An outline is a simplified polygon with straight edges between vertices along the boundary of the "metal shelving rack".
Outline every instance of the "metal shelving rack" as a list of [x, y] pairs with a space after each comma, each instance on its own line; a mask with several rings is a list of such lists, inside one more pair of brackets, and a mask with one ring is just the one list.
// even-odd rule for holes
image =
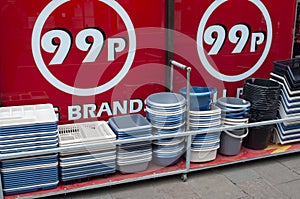
[[[214, 161], [198, 164], [190, 163], [190, 159], [191, 139], [193, 135], [204, 133], [212, 133], [218, 131], [230, 130], [260, 126], [300, 120], [300, 116], [283, 119], [279, 119], [232, 126], [213, 128], [203, 131], [190, 131], [188, 127], [185, 131], [175, 136], [178, 137], [185, 137], [187, 145], [186, 158], [181, 160], [175, 165], [167, 167], [159, 167], [154, 165], [150, 165], [147, 171], [131, 174], [112, 174], [106, 177], [91, 179], [88, 181], [65, 185], [61, 184], [56, 188], [48, 190], [41, 190], [34, 192], [8, 196], [3, 196], [2, 183], [0, 179], [0, 199], [7, 198], [7, 199], [14, 198], [37, 198], [62, 194], [86, 190], [132, 182], [167, 176], [180, 174], [183, 181], [187, 180], [187, 174], [191, 172], [242, 162], [245, 162], [258, 159], [281, 155], [300, 152], [300, 143], [291, 144], [291, 148], [283, 152], [274, 153], [271, 151], [260, 151], [261, 153], [243, 148], [241, 153], [248, 153], [248, 157], [241, 155], [226, 157], [219, 155], [217, 157]], [[169, 135], [154, 135], [149, 137], [121, 140], [117, 140], [106, 143], [91, 144], [84, 146], [60, 147], [55, 149], [5, 154], [0, 154], [0, 161], [9, 159], [27, 157], [31, 156], [51, 154], [55, 153], [71, 151], [82, 149], [86, 147], [104, 147], [113, 144], [121, 144], [167, 138], [174, 138], [174, 135]], [[187, 72], [187, 110], [189, 110], [190, 74], [191, 68], [172, 60], [170, 63], [171, 65], [171, 73], [173, 77], [174, 66], [184, 70]], [[173, 83], [173, 78], [170, 78], [171, 86]], [[187, 111], [187, 123], [189, 116], [189, 111]], [[171, 87], [170, 91], [173, 91], [173, 87]]]

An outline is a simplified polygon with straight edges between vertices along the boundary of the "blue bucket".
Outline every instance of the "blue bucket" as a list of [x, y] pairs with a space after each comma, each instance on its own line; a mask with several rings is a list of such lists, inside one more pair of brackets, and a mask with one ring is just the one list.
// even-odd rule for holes
[[[216, 91], [217, 91], [215, 87], [206, 87], [192, 86], [190, 89], [190, 110], [193, 111], [205, 111], [210, 109], [210, 105], [212, 100], [212, 94], [216, 93]], [[180, 91], [180, 93], [184, 96], [186, 96], [186, 88], [181, 88]]]

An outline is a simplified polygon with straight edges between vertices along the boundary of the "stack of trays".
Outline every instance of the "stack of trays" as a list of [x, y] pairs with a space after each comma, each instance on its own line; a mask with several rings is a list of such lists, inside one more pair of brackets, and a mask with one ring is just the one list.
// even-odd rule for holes
[[[143, 171], [147, 169], [149, 163], [152, 159], [152, 150], [151, 141], [142, 141], [136, 142], [132, 141], [134, 142], [124, 144], [120, 144], [117, 148], [117, 162], [118, 170], [122, 173], [134, 173]], [[152, 133], [151, 125], [141, 114], [137, 114], [130, 115], [118, 116], [110, 118], [108, 122], [110, 126], [119, 139], [117, 140], [122, 140], [153, 136]]]
[[[219, 148], [220, 140], [220, 132], [215, 132], [211, 133], [204, 133], [193, 136], [191, 148], [191, 155], [190, 162], [205, 162], [213, 160], [216, 158], [217, 150]], [[221, 126], [221, 109], [216, 106], [212, 105], [211, 110], [203, 111], [190, 111], [190, 130], [195, 131], [199, 130], [204, 131], [210, 128], [216, 128]]]
[[[239, 98], [229, 97], [222, 97], [224, 98], [219, 98], [216, 105], [221, 108], [222, 112], [222, 126], [234, 126], [243, 124], [247, 124], [249, 120], [249, 112], [251, 104], [247, 101]], [[236, 155], [239, 153], [243, 139], [248, 135], [248, 129], [241, 128], [243, 129], [239, 129], [224, 131], [221, 134], [221, 140], [219, 152], [224, 155]]]
[[[39, 105], [16, 106], [10, 107], [4, 107], [0, 108], [0, 117], [1, 121], [0, 128], [0, 134], [1, 138], [0, 145], [0, 153], [5, 154], [43, 150], [57, 148], [58, 144], [57, 120], [52, 104], [41, 104]], [[46, 189], [55, 188], [58, 183], [58, 159], [57, 154], [53, 154], [49, 155], [45, 155], [7, 160], [1, 161], [1, 171], [4, 195], [16, 194], [33, 191], [40, 189]]]
[[185, 127], [186, 100], [182, 95], [174, 93], [166, 92], [162, 92], [153, 94], [147, 97], [146, 102], [146, 114], [147, 118], [153, 126], [153, 131], [155, 135], [170, 134], [174, 135], [174, 137], [169, 139], [165, 139], [157, 140], [153, 141], [153, 162], [158, 165], [167, 166], [175, 164], [183, 154], [185, 150], [185, 139], [175, 136], [184, 131]]
[[[271, 73], [271, 79], [278, 82], [281, 86], [281, 95], [279, 109], [278, 118], [288, 118], [293, 117], [300, 116], [300, 76], [299, 69], [300, 60], [293, 59], [291, 60], [286, 60], [274, 62], [274, 69]], [[295, 121], [293, 122], [284, 122], [276, 125], [276, 131], [275, 142], [283, 144], [295, 142], [300, 141], [300, 121]]]
[[80, 146], [87, 146], [83, 149], [74, 151], [61, 152], [59, 157], [60, 165], [61, 180], [64, 182], [108, 174], [116, 172], [116, 165], [115, 161], [116, 157], [116, 148], [114, 144], [110, 144], [102, 147], [88, 147], [87, 145], [91, 144], [102, 143], [108, 143], [116, 139], [115, 135], [106, 122], [102, 121], [97, 121], [93, 122], [89, 122], [72, 124], [61, 125], [58, 127], [59, 131], [59, 147]]

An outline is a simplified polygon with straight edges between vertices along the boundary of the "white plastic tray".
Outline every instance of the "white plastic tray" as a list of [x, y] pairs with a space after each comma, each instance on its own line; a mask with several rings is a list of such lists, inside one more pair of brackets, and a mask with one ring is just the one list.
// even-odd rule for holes
[[19, 106], [1, 107], [0, 110], [0, 127], [32, 124], [43, 123], [50, 123], [57, 122], [57, 118], [52, 104], [40, 104], [36, 105], [29, 105]]
[[17, 167], [11, 168], [1, 169], [1, 172], [6, 173], [20, 171], [31, 170], [36, 169], [49, 168], [53, 167], [58, 166], [58, 162], [54, 162], [56, 163], [45, 164], [35, 165], [29, 166]]
[[61, 125], [58, 126], [59, 134], [59, 145], [62, 146], [68, 146], [76, 144], [93, 143], [91, 142], [102, 141], [111, 141], [116, 139], [116, 135], [115, 134], [108, 125], [105, 121], [96, 121], [94, 122], [90, 122], [80, 123]]

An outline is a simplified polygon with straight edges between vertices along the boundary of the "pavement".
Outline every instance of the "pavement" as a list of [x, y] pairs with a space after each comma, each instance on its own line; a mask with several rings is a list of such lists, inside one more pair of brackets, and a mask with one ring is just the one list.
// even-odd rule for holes
[[118, 185], [62, 195], [49, 197], [46, 199], [137, 199], [300, 199], [300, 153], [288, 154], [259, 160], [255, 160], [248, 162], [235, 164], [230, 166], [225, 166], [193, 172], [189, 173], [187, 181], [183, 182], [178, 175], [164, 177]]

